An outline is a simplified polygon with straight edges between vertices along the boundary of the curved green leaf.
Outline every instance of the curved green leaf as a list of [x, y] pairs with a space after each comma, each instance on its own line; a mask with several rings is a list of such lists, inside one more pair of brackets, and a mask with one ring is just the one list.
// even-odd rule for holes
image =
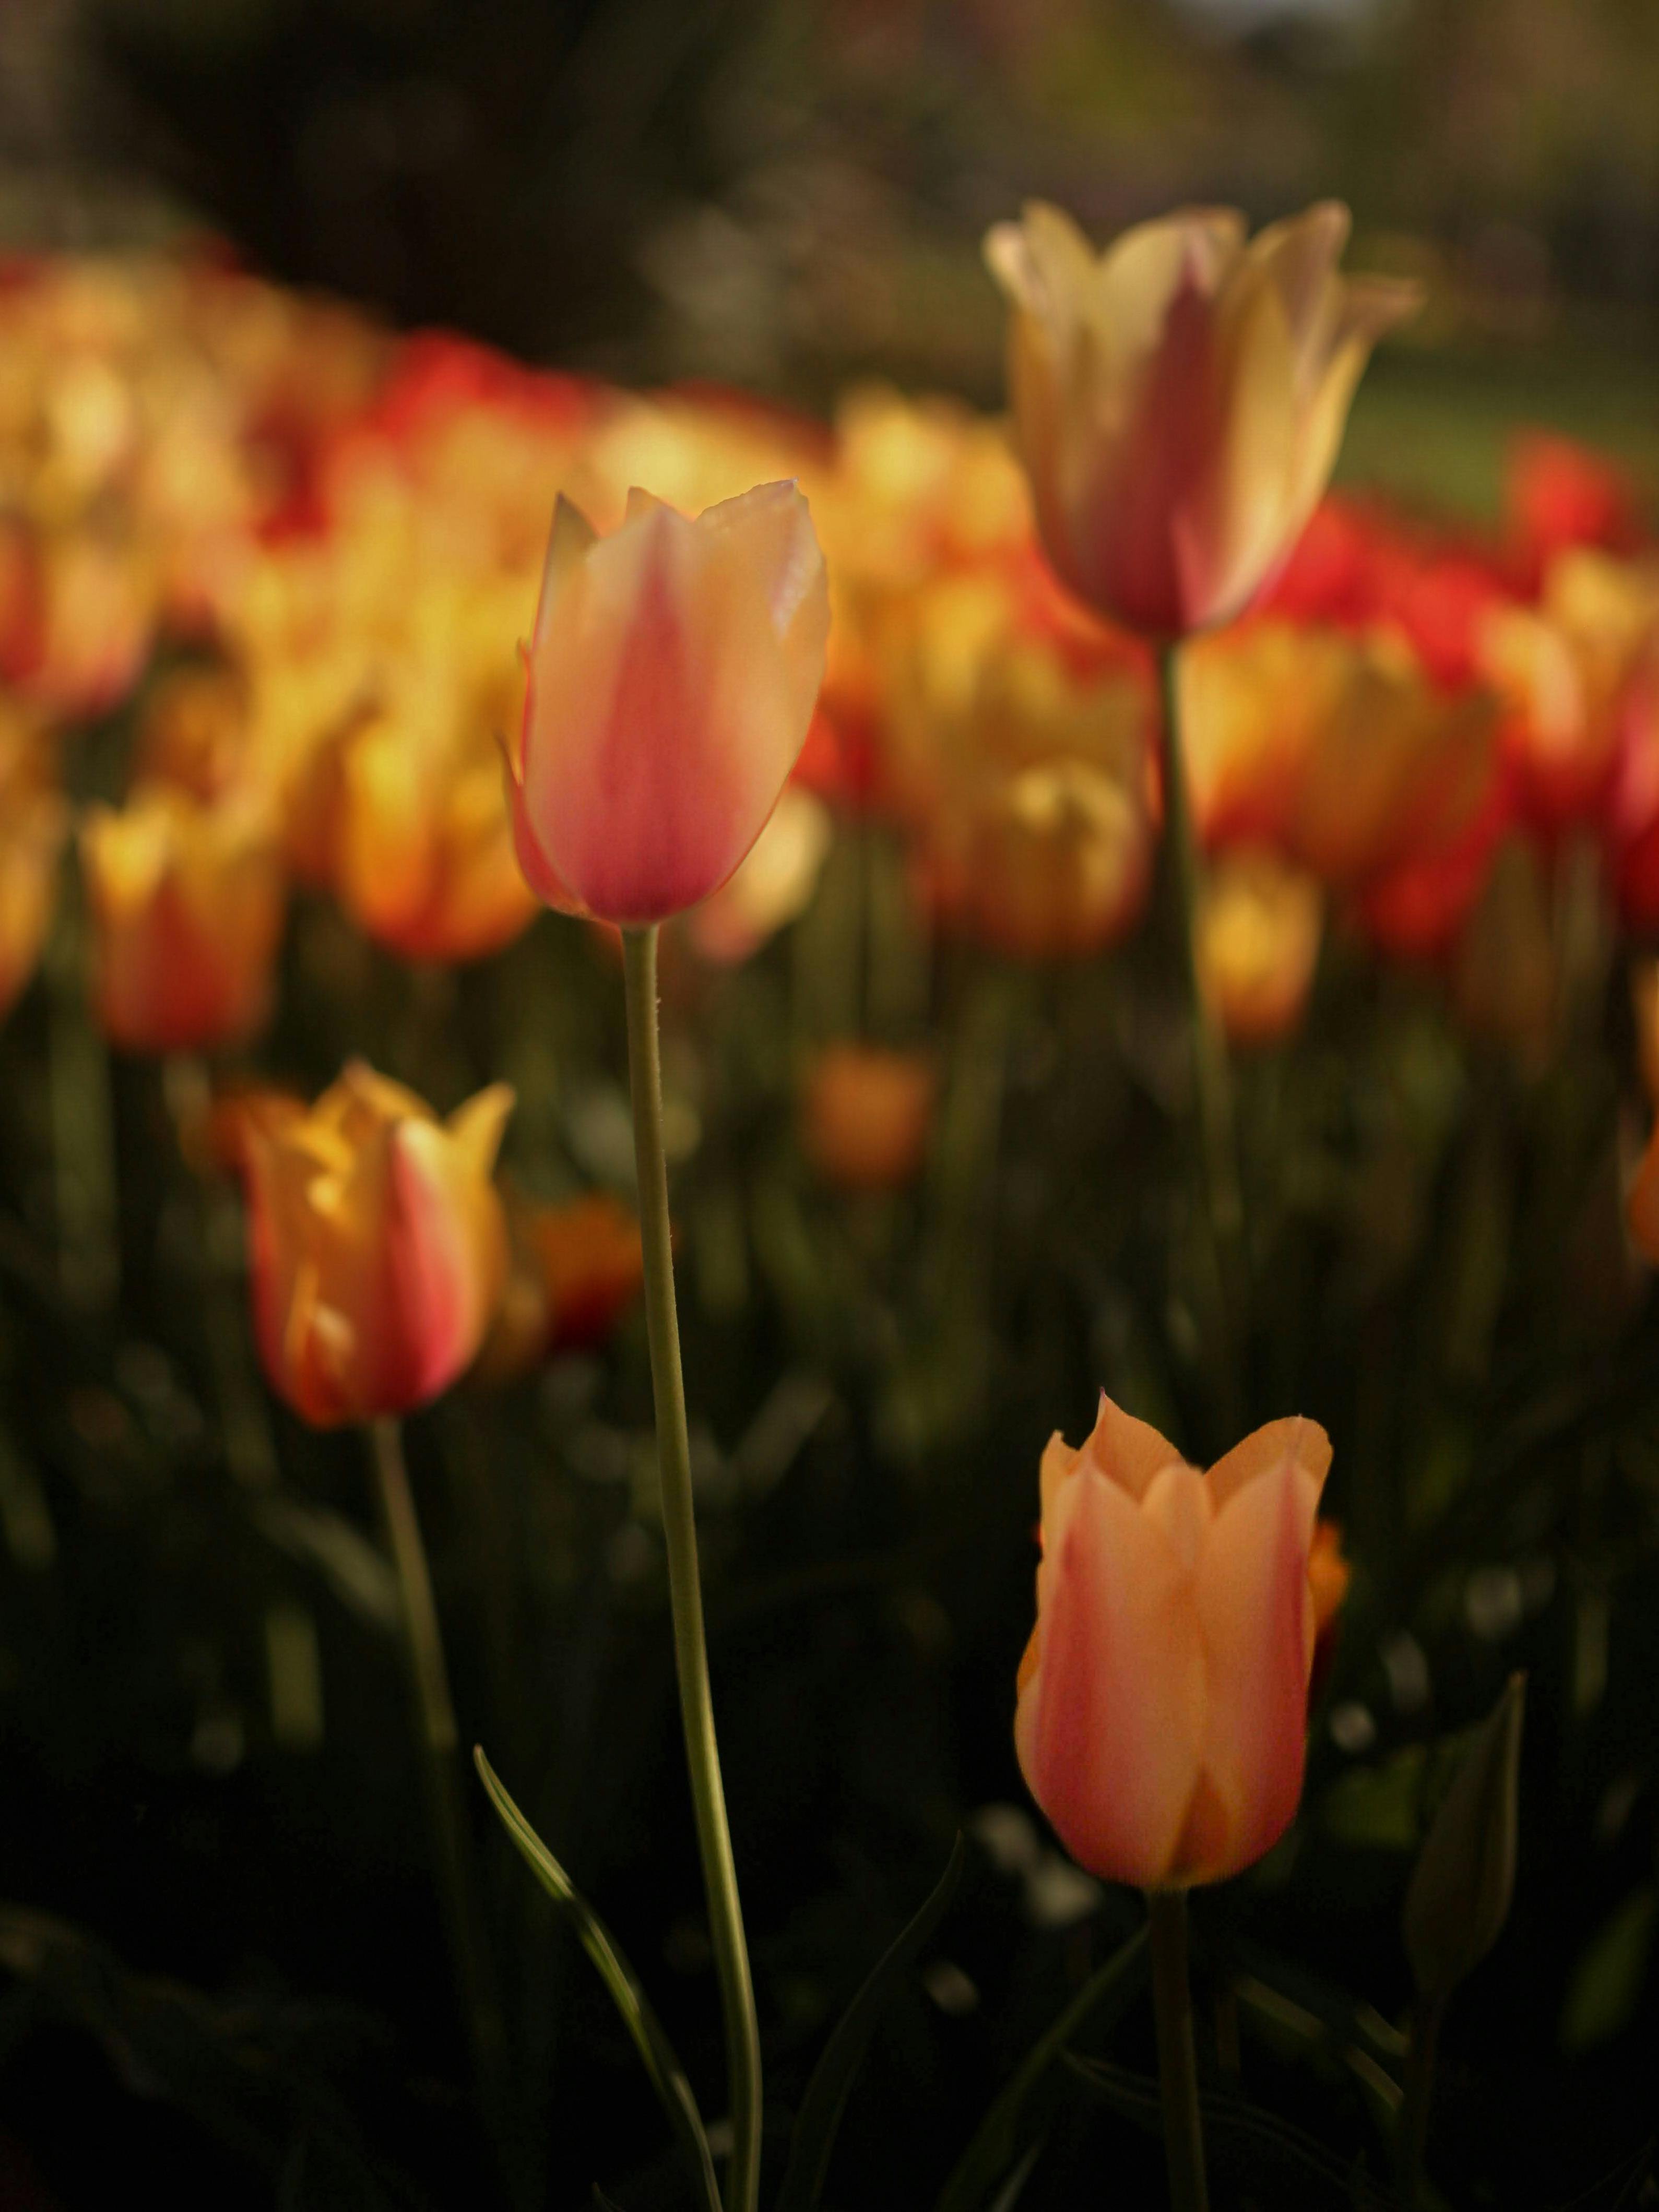
[[775, 2212], [814, 2212], [823, 2191], [836, 2136], [852, 2083], [878, 2021], [902, 1973], [911, 1966], [943, 1918], [954, 1895], [966, 1854], [963, 1838], [958, 1835], [943, 1875], [921, 1906], [872, 1971], [835, 2028], [808, 2084], [793, 2130], [789, 2161]]
[[603, 1978], [634, 2042], [689, 2166], [703, 2212], [721, 2212], [720, 2193], [703, 2124], [691, 2087], [638, 1979], [604, 1923], [576, 1890], [559, 1863], [538, 1836], [495, 1772], [481, 1747], [475, 1747], [474, 1760], [482, 1782], [510, 1838], [551, 1899], [571, 1917], [583, 1947]]
[[1030, 2094], [1062, 2054], [1068, 2041], [1100, 2010], [1110, 2007], [1110, 2025], [1121, 2016], [1142, 1989], [1146, 1972], [1147, 1931], [1143, 1926], [1087, 1980], [1031, 2048], [991, 2106], [937, 2199], [936, 2212], [976, 2212], [1015, 2158], [1020, 2118]]

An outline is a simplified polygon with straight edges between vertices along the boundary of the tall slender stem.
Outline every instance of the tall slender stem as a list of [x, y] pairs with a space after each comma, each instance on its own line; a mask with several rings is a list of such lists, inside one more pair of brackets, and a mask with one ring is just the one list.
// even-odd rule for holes
[[696, 1822], [725, 2022], [734, 2140], [726, 2191], [726, 2212], [755, 2212], [758, 2197], [761, 2145], [761, 2056], [750, 1973], [726, 1815], [712, 1707], [698, 1565], [686, 1409], [675, 1297], [662, 1115], [656, 974], [658, 931], [654, 926], [624, 931], [627, 1021], [647, 1314], [658, 1438], [663, 1529], [667, 1555], [677, 1673]]
[[1156, 1889], [1148, 1892], [1152, 1979], [1171, 2212], [1207, 2212], [1207, 2191], [1197, 2081], [1188, 1957], [1187, 1892], [1183, 1889]]
[[499, 2151], [507, 2142], [506, 2036], [478, 1900], [457, 1724], [430, 1573], [403, 1451], [400, 1426], [396, 1418], [380, 1418], [371, 1425], [373, 1458], [384, 1526], [393, 1559], [421, 1744], [423, 1773], [449, 1945], [467, 2023], [479, 2094]]
[[1160, 651], [1164, 742], [1164, 789], [1166, 842], [1173, 880], [1192, 1054], [1195, 1103], [1200, 1124], [1222, 1338], [1217, 1365], [1230, 1431], [1243, 1411], [1238, 1403], [1241, 1332], [1247, 1295], [1243, 1208], [1240, 1187], [1231, 1061], [1219, 1020], [1202, 987], [1197, 945], [1202, 876], [1182, 741], [1177, 646], [1166, 643]]

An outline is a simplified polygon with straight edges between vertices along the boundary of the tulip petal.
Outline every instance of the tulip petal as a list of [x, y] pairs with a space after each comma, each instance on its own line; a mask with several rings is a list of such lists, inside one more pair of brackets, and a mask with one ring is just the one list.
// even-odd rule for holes
[[1206, 1664], [1207, 1705], [1202, 1767], [1225, 1820], [1208, 1820], [1194, 1848], [1201, 1856], [1182, 1870], [1191, 1878], [1214, 1879], [1249, 1864], [1268, 1850], [1293, 1819], [1300, 1796], [1305, 1747], [1306, 1695], [1312, 1648], [1312, 1613], [1308, 1564], [1319, 1484], [1298, 1459], [1298, 1438], [1285, 1437], [1274, 1470], [1233, 1483], [1217, 1513], [1196, 1577], [1196, 1601]]
[[1182, 1464], [1182, 1454], [1153, 1426], [1124, 1412], [1103, 1391], [1100, 1397], [1097, 1424], [1085, 1449], [1093, 1465], [1139, 1503], [1155, 1477], [1170, 1466]]
[[400, 1371], [386, 1387], [406, 1404], [420, 1404], [438, 1395], [457, 1378], [475, 1356], [504, 1280], [507, 1255], [505, 1224], [499, 1200], [447, 1131], [428, 1120], [400, 1122], [392, 1139], [392, 1190], [386, 1237], [389, 1268], [400, 1321], [395, 1352]]
[[1212, 1465], [1205, 1478], [1217, 1513], [1246, 1485], [1276, 1473], [1287, 1457], [1311, 1485], [1316, 1503], [1331, 1462], [1332, 1449], [1328, 1437], [1321, 1425], [1303, 1416], [1292, 1416], [1270, 1422], [1251, 1434]]
[[1127, 1491], [1086, 1464], [1059, 1491], [1040, 1579], [1042, 1639], [1037, 1662], [1020, 1698], [1016, 1723], [1016, 1745], [1028, 1784], [1068, 1850], [1086, 1868], [1106, 1877], [1148, 1886], [1165, 1880], [1196, 1787], [1204, 1724], [1204, 1668], [1190, 1578], [1161, 1532], [1143, 1516]]
[[498, 1081], [478, 1092], [452, 1113], [446, 1127], [463, 1166], [481, 1181], [486, 1181], [493, 1173], [506, 1124], [515, 1104], [515, 1092], [510, 1085]]

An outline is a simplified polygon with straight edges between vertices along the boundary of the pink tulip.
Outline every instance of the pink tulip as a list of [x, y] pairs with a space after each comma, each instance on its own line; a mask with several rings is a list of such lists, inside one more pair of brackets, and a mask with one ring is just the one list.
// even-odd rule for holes
[[653, 923], [706, 897], [732, 874], [763, 829], [804, 742], [823, 677], [830, 619], [826, 574], [805, 500], [791, 483], [763, 485], [689, 519], [642, 491], [632, 490], [623, 525], [604, 539], [562, 496], [556, 510], [527, 666], [528, 682], [520, 747], [509, 763], [509, 796], [520, 864], [533, 890], [550, 906], [629, 927]]
[[1080, 1450], [1054, 1436], [1041, 1462], [1043, 1558], [1037, 1578], [1038, 1620], [1020, 1670], [1015, 1745], [1028, 1785], [1068, 1850], [1085, 1869], [1107, 1878], [1156, 1888], [1221, 1879], [1261, 1858], [1291, 1824], [1299, 1801], [1316, 1613], [1309, 1575], [1317, 1500], [1332, 1453], [1323, 1429], [1299, 1417], [1267, 1425], [1200, 1475], [1155, 1429], [1126, 1414], [1103, 1395], [1097, 1426]]

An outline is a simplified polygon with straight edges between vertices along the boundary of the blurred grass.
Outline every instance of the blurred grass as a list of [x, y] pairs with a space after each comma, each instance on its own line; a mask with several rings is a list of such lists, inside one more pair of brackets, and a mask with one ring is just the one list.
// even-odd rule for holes
[[1339, 483], [1375, 485], [1404, 498], [1492, 520], [1498, 513], [1505, 453], [1516, 433], [1539, 427], [1565, 433], [1618, 457], [1635, 471], [1650, 495], [1659, 483], [1659, 423], [1653, 349], [1624, 332], [1599, 344], [1588, 336], [1427, 349], [1384, 346], [1372, 362], [1354, 404], [1338, 473]]

